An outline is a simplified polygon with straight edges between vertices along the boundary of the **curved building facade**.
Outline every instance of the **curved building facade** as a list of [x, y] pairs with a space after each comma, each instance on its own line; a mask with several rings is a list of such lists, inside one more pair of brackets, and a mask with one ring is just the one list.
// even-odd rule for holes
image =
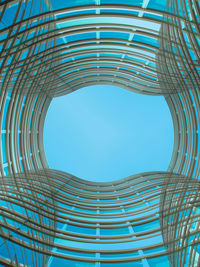
[[[196, 0], [174, 0], [162, 1], [148, 0], [138, 1], [88, 0], [55, 2], [47, 0], [5, 0], [0, 2], [0, 109], [1, 152], [0, 157], [1, 190], [0, 203], [0, 264], [4, 266], [67, 266], [71, 267], [92, 266], [98, 267], [123, 266], [200, 266], [199, 227], [199, 178], [200, 166], [199, 145], [200, 99], [199, 95], [200, 77], [200, 3]], [[72, 92], [83, 87], [96, 84], [106, 84], [115, 85], [134, 92], [151, 95], [164, 95], [170, 110], [174, 127], [174, 147], [172, 156], [167, 172], [153, 172], [138, 174], [110, 183], [96, 183], [83, 180], [63, 172], [49, 169], [43, 147], [43, 127], [46, 114], [52, 99]]]

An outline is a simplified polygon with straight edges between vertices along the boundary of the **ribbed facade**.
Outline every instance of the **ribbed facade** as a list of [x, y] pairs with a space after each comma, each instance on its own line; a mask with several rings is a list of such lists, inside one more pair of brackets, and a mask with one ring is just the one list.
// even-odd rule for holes
[[[199, 145], [200, 99], [199, 95], [200, 77], [200, 3], [196, 0], [170, 0], [166, 1], [145, 0], [141, 1], [103, 0], [69, 0], [53, 6], [49, 0], [12, 0], [0, 2], [0, 130], [1, 138], [0, 171], [1, 176], [0, 187], [0, 264], [4, 266], [56, 266], [83, 267], [174, 266], [200, 266], [199, 227], [199, 176], [200, 168]], [[98, 183], [86, 181], [63, 172], [49, 169], [45, 156], [43, 144], [43, 127], [46, 114], [52, 99], [67, 94], [83, 87], [97, 84], [106, 84], [115, 85], [134, 92], [152, 95], [164, 95], [172, 116], [174, 128], [174, 147], [172, 157], [167, 172], [153, 172], [137, 174], [111, 183]]]

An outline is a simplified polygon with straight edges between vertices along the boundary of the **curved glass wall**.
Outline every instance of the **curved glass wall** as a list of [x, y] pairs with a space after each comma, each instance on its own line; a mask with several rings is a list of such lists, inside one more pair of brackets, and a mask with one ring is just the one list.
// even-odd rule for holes
[[[96, 0], [55, 2], [33, 0], [29, 1], [9, 1], [5, 0], [0, 2], [0, 83], [1, 89], [0, 98], [1, 152], [0, 157], [1, 187], [1, 218], [0, 222], [1, 252], [0, 263], [4, 266], [52, 266], [57, 264], [70, 266], [162, 266], [164, 261], [167, 266], [199, 265], [198, 207], [199, 169], [199, 43], [200, 36], [199, 25], [199, 1], [189, 0], [149, 1], [129, 1], [125, 3], [121, 1]], [[142, 174], [123, 179], [113, 184], [101, 184], [89, 183], [65, 173], [49, 170], [44, 154], [43, 141], [43, 124], [47, 110], [52, 98], [69, 93], [82, 87], [93, 84], [113, 84], [138, 93], [164, 95], [170, 109], [174, 123], [175, 141], [172, 158], [167, 173], [154, 173]], [[176, 190], [184, 192], [180, 196]]]

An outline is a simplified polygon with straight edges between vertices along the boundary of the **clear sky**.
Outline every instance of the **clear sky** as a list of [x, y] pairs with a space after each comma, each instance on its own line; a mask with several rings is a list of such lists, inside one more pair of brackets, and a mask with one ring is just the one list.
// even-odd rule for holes
[[110, 181], [126, 177], [140, 172], [166, 170], [168, 166], [172, 153], [174, 137], [173, 134], [173, 124], [169, 109], [164, 97], [156, 96], [147, 96], [134, 93], [118, 87], [103, 85], [104, 86], [97, 85], [83, 88], [65, 96], [53, 99], [49, 108], [45, 122], [44, 133], [44, 143], [46, 155], [50, 168], [61, 170], [72, 174], [80, 178], [96, 181]]

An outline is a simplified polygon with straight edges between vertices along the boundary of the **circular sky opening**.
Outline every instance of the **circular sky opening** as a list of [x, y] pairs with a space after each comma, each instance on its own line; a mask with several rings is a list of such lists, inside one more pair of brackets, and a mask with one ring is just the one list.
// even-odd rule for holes
[[50, 168], [67, 172], [84, 179], [99, 182], [106, 182], [123, 178], [137, 173], [151, 171], [166, 171], [168, 167], [172, 154], [174, 138], [173, 124], [169, 108], [163, 96], [149, 96], [137, 94], [115, 86], [97, 85], [83, 88], [67, 95], [53, 99], [51, 103], [45, 120], [44, 131], [44, 146], [46, 155]]

